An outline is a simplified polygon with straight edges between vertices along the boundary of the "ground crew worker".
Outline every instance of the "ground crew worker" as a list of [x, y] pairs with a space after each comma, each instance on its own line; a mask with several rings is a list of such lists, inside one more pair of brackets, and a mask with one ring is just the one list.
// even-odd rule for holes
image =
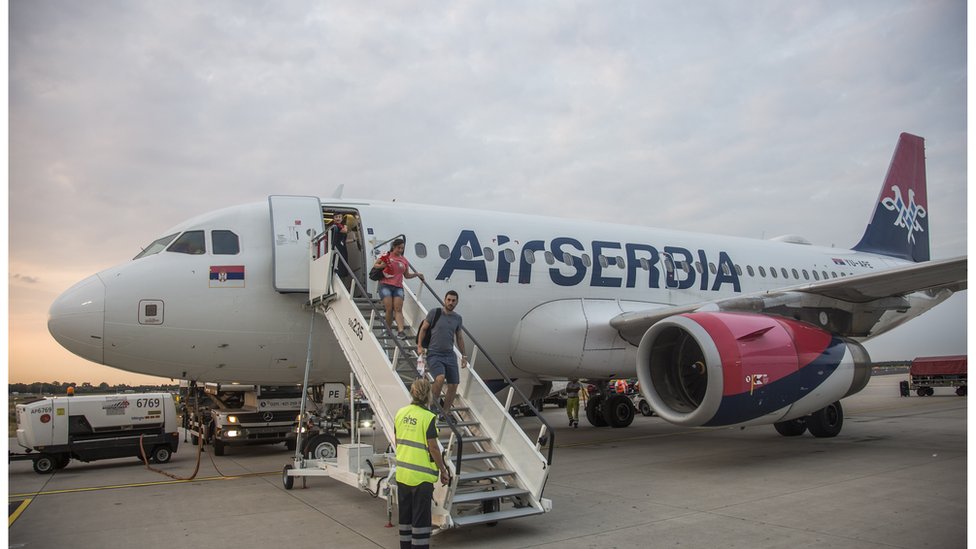
[[397, 497], [399, 514], [400, 549], [409, 549], [413, 547], [428, 547], [431, 533], [431, 509], [434, 484], [438, 479], [444, 484], [448, 484], [449, 476], [438, 445], [435, 414], [429, 411], [431, 392], [430, 383], [424, 379], [416, 379], [410, 389], [412, 403], [400, 409], [395, 416]]
[[571, 378], [567, 384], [566, 388], [567, 394], [567, 413], [570, 427], [578, 428], [578, 423], [580, 399], [580, 393], [583, 388], [581, 384], [577, 378]]

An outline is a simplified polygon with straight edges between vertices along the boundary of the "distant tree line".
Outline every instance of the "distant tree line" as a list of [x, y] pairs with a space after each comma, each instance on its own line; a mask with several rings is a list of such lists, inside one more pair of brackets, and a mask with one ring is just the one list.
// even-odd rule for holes
[[57, 395], [67, 393], [69, 387], [74, 387], [75, 394], [86, 394], [113, 393], [129, 391], [140, 392], [176, 392], [179, 388], [178, 384], [164, 385], [131, 385], [124, 384], [110, 385], [104, 381], [97, 385], [87, 382], [79, 384], [72, 382], [61, 382], [56, 380], [51, 382], [36, 382], [28, 384], [22, 383], [8, 383], [8, 393]]

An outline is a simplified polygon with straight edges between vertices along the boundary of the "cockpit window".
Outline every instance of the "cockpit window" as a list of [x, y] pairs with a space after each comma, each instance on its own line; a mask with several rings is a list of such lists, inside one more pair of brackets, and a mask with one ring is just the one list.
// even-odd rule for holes
[[237, 255], [240, 251], [240, 247], [238, 235], [231, 231], [227, 230], [212, 230], [212, 239], [213, 253], [216, 255]]
[[132, 259], [137, 259], [158, 253], [164, 249], [173, 241], [179, 233], [175, 233], [156, 240], [149, 245], [141, 252]]
[[184, 233], [174, 242], [167, 249], [168, 252], [172, 252], [196, 255], [205, 254], [205, 242], [204, 231], [199, 230], [197, 231], [188, 231]]

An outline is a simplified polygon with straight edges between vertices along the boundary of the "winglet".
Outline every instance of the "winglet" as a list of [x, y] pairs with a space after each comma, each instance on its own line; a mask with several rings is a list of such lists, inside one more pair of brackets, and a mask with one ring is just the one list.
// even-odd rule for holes
[[332, 194], [331, 198], [335, 199], [339, 199], [342, 198], [342, 194], [344, 189], [344, 184], [339, 184], [338, 186]]
[[860, 241], [853, 249], [858, 251], [874, 253], [896, 257], [918, 262], [930, 260], [924, 143], [924, 138], [906, 133], [901, 133], [871, 219]]

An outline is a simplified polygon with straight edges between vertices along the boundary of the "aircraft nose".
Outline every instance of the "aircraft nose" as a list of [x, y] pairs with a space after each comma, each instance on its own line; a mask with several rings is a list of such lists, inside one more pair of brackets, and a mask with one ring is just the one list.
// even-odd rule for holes
[[103, 347], [105, 287], [98, 275], [93, 275], [68, 289], [55, 300], [50, 307], [48, 325], [49, 331], [58, 343], [71, 352], [86, 359], [102, 364], [104, 359]]

